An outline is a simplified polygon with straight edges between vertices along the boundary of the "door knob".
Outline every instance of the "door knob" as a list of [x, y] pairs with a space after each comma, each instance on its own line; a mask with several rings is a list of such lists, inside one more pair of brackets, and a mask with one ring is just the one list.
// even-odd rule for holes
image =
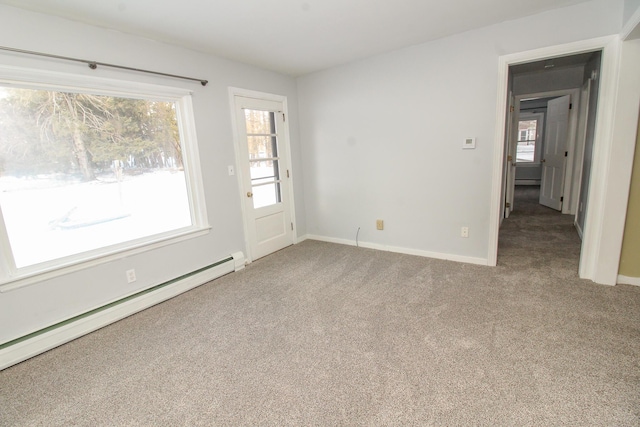
[[248, 193], [247, 191], [247, 197], [251, 198], [253, 195], [253, 193], [249, 191]]

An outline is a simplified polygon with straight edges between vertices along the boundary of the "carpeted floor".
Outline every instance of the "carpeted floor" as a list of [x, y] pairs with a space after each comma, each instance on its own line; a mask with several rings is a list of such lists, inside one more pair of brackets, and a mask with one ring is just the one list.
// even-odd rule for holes
[[640, 288], [622, 285], [608, 287], [577, 279], [579, 241], [570, 219], [531, 201], [531, 189], [522, 189], [515, 212], [502, 226], [498, 267], [490, 268], [318, 242], [309, 240], [257, 261], [243, 271], [229, 275], [37, 357], [0, 372], [0, 426], [226, 425], [309, 425], [388, 426], [392, 425], [571, 426], [636, 426], [640, 424]]

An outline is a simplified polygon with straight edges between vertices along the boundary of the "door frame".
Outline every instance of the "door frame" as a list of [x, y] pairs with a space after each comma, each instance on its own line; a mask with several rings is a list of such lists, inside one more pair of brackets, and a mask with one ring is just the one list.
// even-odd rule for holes
[[[229, 87], [229, 98], [232, 130], [234, 142], [235, 170], [235, 174], [238, 187], [238, 192], [239, 202], [242, 213], [242, 218], [246, 259], [247, 264], [251, 263], [254, 259], [254, 254], [251, 253], [251, 245], [249, 239], [249, 227], [248, 223], [249, 217], [243, 198], [245, 189], [248, 184], [244, 182], [241, 171], [243, 166], [243, 160], [240, 155], [240, 148], [239, 144], [244, 143], [239, 137], [235, 98], [239, 97], [252, 98], [262, 100], [273, 101], [282, 103], [282, 110], [285, 116], [285, 124], [283, 132], [284, 138], [286, 142], [284, 149], [286, 156], [286, 161], [282, 166], [290, 171], [289, 179], [283, 180], [282, 185], [287, 185], [288, 193], [290, 197], [289, 206], [289, 213], [293, 227], [293, 244], [298, 243], [297, 224], [295, 214], [294, 188], [293, 184], [294, 176], [293, 170], [291, 166], [291, 146], [290, 133], [288, 121], [289, 116], [287, 98], [286, 96], [233, 87]], [[283, 146], [278, 148], [282, 150]]]
[[[579, 172], [579, 176], [582, 176], [587, 137], [587, 127], [589, 111], [589, 102], [591, 87], [593, 83], [593, 79], [589, 79], [580, 89], [580, 99], [581, 101], [576, 134], [576, 151], [574, 161], [574, 166]], [[582, 241], [583, 235], [582, 229], [577, 220], [579, 198], [582, 184], [580, 179], [575, 187], [572, 188], [571, 200], [575, 200], [575, 206], [572, 206], [574, 217], [574, 225]]]
[[[626, 198], [623, 206], [607, 204], [607, 191], [611, 191], [614, 183], [626, 182], [626, 189], [619, 186], [614, 190], [628, 195], [631, 170], [632, 166], [630, 162], [612, 154], [614, 126], [618, 84], [620, 76], [621, 42], [619, 37], [615, 35], [500, 56], [498, 63], [498, 72], [495, 134], [493, 151], [494, 151], [488, 250], [488, 265], [497, 265], [499, 226], [503, 210], [501, 196], [503, 184], [505, 125], [507, 103], [509, 66], [551, 58], [599, 50], [602, 50], [601, 71], [593, 161], [590, 180], [588, 200], [589, 208], [586, 213], [578, 276], [604, 284], [614, 285], [617, 278], [618, 262], [598, 262], [599, 255], [611, 248], [620, 248], [623, 236], [625, 215], [611, 215], [611, 211], [626, 211]], [[620, 252], [615, 255], [619, 262]]]
[[[552, 91], [539, 92], [516, 95], [514, 103], [515, 113], [518, 120], [520, 115], [520, 104], [522, 99], [535, 98], [560, 97], [570, 95], [573, 107], [569, 112], [569, 116], [567, 146], [568, 155], [563, 186], [563, 195], [566, 202], [563, 202], [561, 212], [564, 214], [575, 214], [575, 207], [577, 203], [572, 197], [574, 187], [580, 185], [580, 175], [576, 176], [574, 161], [577, 145], [577, 128], [579, 120], [580, 107], [582, 100], [580, 99], [581, 89], [575, 88], [573, 89], [564, 89]], [[546, 119], [545, 121], [543, 131], [546, 131]]]
[[[514, 209], [515, 190], [516, 162], [517, 140], [519, 111], [516, 107], [516, 99], [510, 90], [508, 98], [508, 109], [509, 113], [506, 122], [506, 140], [504, 149], [507, 156], [505, 160], [504, 183], [504, 207], [502, 220], [508, 218]], [[511, 161], [508, 160], [511, 156]]]

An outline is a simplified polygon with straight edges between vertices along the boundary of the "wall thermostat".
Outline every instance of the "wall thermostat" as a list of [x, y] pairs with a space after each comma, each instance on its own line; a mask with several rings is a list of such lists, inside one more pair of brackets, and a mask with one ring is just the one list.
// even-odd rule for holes
[[476, 138], [466, 138], [463, 143], [463, 149], [475, 149], [476, 145]]

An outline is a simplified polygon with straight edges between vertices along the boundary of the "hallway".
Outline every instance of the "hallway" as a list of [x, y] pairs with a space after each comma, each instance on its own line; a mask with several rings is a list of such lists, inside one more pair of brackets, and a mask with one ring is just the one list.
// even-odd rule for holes
[[547, 267], [559, 268], [568, 277], [577, 278], [581, 246], [581, 241], [573, 223], [574, 215], [564, 215], [559, 212], [538, 204], [540, 186], [516, 186], [514, 210], [508, 219], [505, 219], [500, 231], [498, 257], [498, 265], [518, 267]]

